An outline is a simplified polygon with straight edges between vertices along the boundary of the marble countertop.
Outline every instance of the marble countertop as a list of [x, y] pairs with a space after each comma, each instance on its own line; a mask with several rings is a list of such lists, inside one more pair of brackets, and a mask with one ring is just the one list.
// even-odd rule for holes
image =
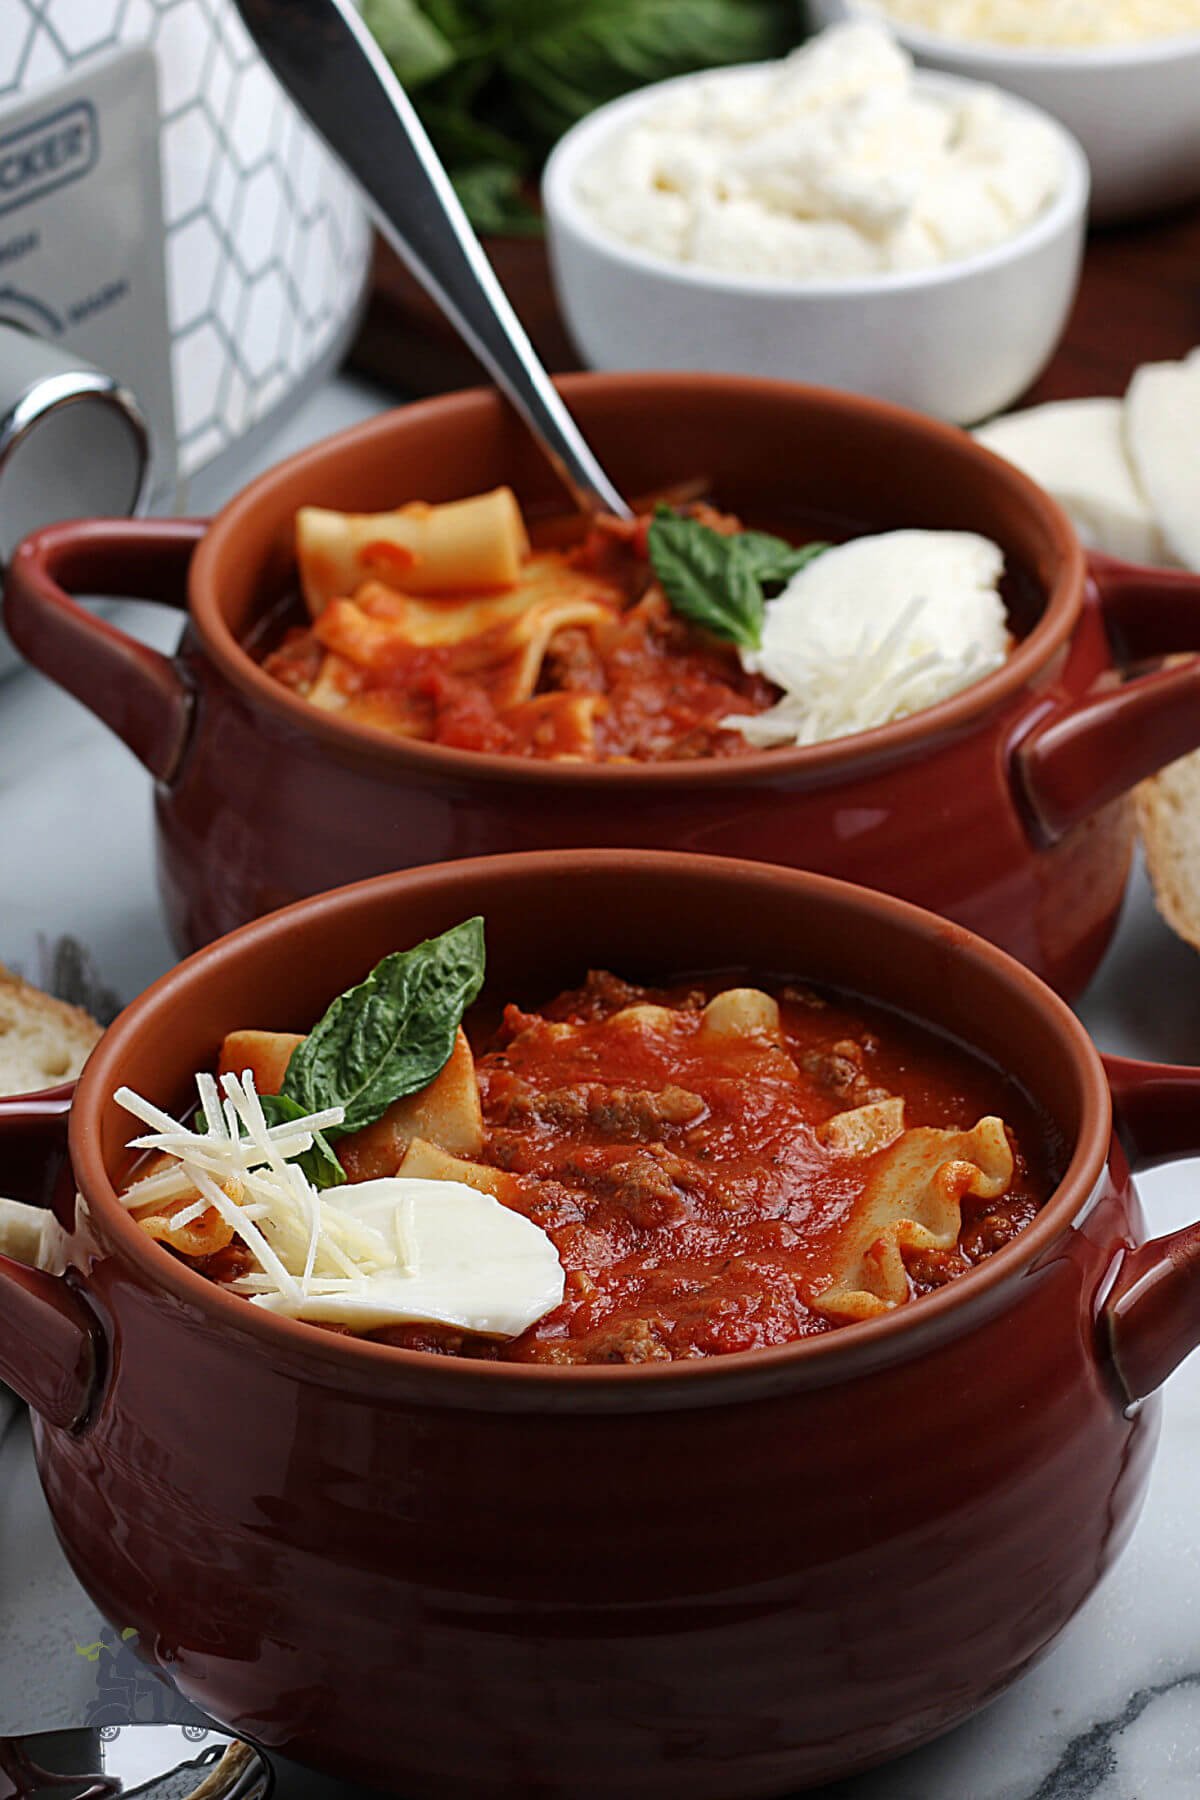
[[[828, 1791], [824, 1800], [1196, 1800], [1200, 1782], [1200, 1356], [1168, 1383], [1161, 1450], [1144, 1514], [1123, 1560], [1041, 1666], [988, 1711], [929, 1749]], [[95, 977], [120, 1000], [129, 999], [175, 960], [157, 910], [148, 783], [134, 759], [83, 710], [39, 677], [24, 671], [0, 684], [0, 958], [37, 980], [51, 969], [56, 941], [67, 934], [87, 947]], [[80, 1725], [96, 1702], [99, 1661], [82, 1652], [102, 1641], [102, 1622], [68, 1570], [51, 1530], [33, 1467], [26, 1419], [0, 1402], [0, 1734]], [[1200, 961], [1161, 925], [1139, 869], [1112, 953], [1078, 1010], [1102, 1049], [1169, 1060], [1200, 1062]], [[343, 377], [311, 397], [257, 461], [262, 464], [387, 405], [387, 396]], [[1183, 1163], [1143, 1177], [1142, 1188], [1153, 1230], [1170, 1231], [1200, 1215], [1199, 1167]], [[178, 616], [132, 604], [121, 608], [122, 622], [165, 649], [178, 632]], [[155, 1687], [151, 1702], [162, 1717], [189, 1717], [181, 1701]], [[318, 1791], [318, 1785], [290, 1770], [280, 1782], [284, 1795]], [[194, 511], [208, 510], [223, 498], [198, 483], [190, 499]]]

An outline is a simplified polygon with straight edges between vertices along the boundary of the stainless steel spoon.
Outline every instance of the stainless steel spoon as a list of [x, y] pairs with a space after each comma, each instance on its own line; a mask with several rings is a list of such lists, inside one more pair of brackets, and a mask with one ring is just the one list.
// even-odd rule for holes
[[147, 1800], [268, 1800], [274, 1789], [274, 1772], [260, 1752], [215, 1727], [122, 1722], [88, 1728], [0, 1739], [0, 1794], [15, 1800], [117, 1800], [118, 1796], [135, 1794]]
[[469, 223], [447, 175], [407, 95], [349, 0], [236, 0], [247, 29], [278, 80], [363, 189], [386, 236], [524, 418], [582, 509], [631, 517], [630, 509], [594, 456], [537, 357]]

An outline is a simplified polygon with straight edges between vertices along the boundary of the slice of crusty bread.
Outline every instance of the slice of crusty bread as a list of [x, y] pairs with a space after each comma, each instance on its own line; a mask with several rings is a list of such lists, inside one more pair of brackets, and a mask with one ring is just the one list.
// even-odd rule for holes
[[40, 1261], [43, 1229], [46, 1221], [52, 1216], [46, 1210], [0, 1196], [0, 1253], [29, 1266], [38, 1266]]
[[1176, 762], [1141, 784], [1136, 791], [1138, 822], [1157, 905], [1166, 922], [1186, 941], [1200, 950], [1200, 751]]
[[82, 1009], [59, 1001], [16, 976], [0, 965], [0, 1095], [40, 1090], [74, 1078], [102, 1032], [100, 1026]]

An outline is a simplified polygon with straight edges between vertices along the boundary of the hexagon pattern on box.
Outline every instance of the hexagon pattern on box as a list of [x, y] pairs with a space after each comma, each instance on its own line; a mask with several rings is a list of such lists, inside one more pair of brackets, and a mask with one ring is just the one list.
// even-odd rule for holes
[[260, 421], [331, 349], [353, 316], [367, 274], [370, 232], [354, 188], [260, 61], [231, 0], [0, 0], [0, 103], [76, 70], [89, 58], [122, 45], [148, 45], [155, 53], [159, 73], [168, 306], [181, 474], [192, 473]]

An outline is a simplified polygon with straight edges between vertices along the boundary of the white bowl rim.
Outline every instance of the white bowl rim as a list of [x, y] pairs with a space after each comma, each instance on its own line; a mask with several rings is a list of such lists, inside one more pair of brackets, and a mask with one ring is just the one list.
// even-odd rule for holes
[[938, 32], [891, 17], [886, 11], [862, 6], [851, 0], [835, 0], [841, 15], [828, 14], [829, 23], [865, 19], [884, 23], [901, 43], [918, 55], [951, 56], [980, 64], [980, 80], [991, 70], [997, 82], [1004, 69], [1083, 75], [1101, 69], [1113, 71], [1174, 61], [1184, 49], [1200, 57], [1200, 29], [1115, 44], [1061, 46], [1023, 46]]
[[1078, 139], [1056, 118], [1042, 108], [991, 83], [919, 67], [915, 72], [916, 85], [935, 94], [987, 89], [998, 93], [1006, 106], [1041, 121], [1059, 140], [1065, 174], [1057, 195], [1032, 222], [989, 249], [922, 269], [880, 272], [873, 275], [808, 281], [792, 277], [739, 275], [672, 260], [624, 241], [597, 224], [574, 192], [573, 183], [584, 160], [622, 124], [631, 123], [658, 95], [690, 85], [733, 78], [777, 68], [783, 58], [691, 73], [654, 83], [601, 105], [569, 129], [551, 152], [542, 177], [542, 201], [552, 240], [555, 229], [563, 227], [612, 260], [688, 288], [724, 295], [801, 299], [866, 298], [887, 294], [921, 292], [980, 275], [1037, 251], [1086, 219], [1091, 183], [1090, 164]]

